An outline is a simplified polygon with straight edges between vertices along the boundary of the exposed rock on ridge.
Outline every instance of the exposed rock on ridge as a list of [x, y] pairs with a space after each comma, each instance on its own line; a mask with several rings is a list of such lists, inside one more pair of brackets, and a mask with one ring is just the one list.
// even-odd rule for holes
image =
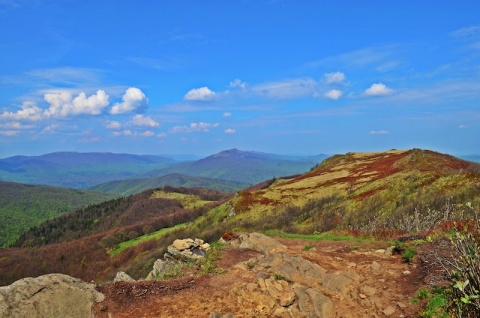
[[50, 274], [34, 278], [26, 278], [19, 280], [8, 286], [0, 287], [0, 318], [23, 317], [76, 318], [88, 318], [93, 317], [93, 313], [92, 306], [96, 303], [103, 301], [104, 295], [95, 290], [95, 285], [63, 274]]

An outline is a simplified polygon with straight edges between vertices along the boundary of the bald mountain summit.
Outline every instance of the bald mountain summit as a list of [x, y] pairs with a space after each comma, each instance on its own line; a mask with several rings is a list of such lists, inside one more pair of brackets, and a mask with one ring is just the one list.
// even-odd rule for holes
[[250, 151], [243, 151], [236, 149], [230, 149], [193, 162], [187, 162], [176, 164], [166, 168], [149, 172], [148, 176], [161, 176], [172, 173], [180, 173], [193, 176], [205, 177], [246, 183], [252, 185], [262, 181], [276, 177], [292, 175], [306, 172], [314, 165], [329, 156], [321, 155], [306, 157], [296, 156], [286, 156]]

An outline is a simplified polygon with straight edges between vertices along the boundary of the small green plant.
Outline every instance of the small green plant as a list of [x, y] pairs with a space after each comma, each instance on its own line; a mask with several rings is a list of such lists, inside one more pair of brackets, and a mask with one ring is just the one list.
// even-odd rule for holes
[[304, 246], [303, 250], [306, 251], [312, 250], [311, 249], [315, 246], [309, 245], [305, 245], [307, 246]]
[[402, 258], [404, 262], [412, 263], [413, 261], [414, 256], [417, 254], [417, 251], [415, 247], [410, 246], [406, 248], [405, 248], [404, 252], [403, 250]]
[[207, 252], [205, 258], [199, 260], [197, 263], [200, 267], [202, 269], [202, 273], [207, 274], [213, 273], [220, 274], [224, 273], [224, 269], [220, 268], [217, 267], [217, 263], [220, 258], [221, 254], [221, 250], [225, 245], [226, 244], [217, 243], [213, 243], [210, 248]]
[[446, 290], [439, 288], [435, 288], [431, 290], [427, 290], [423, 289], [418, 291], [417, 296], [412, 299], [412, 304], [421, 303], [421, 308], [419, 313], [420, 317], [431, 318], [448, 318], [447, 307], [448, 293]]
[[289, 283], [293, 282], [286, 277], [278, 273], [275, 273], [274, 276], [275, 280], [283, 280]]
[[249, 269], [254, 269], [252, 268], [256, 265], [252, 262], [250, 261], [246, 263], [246, 267]]

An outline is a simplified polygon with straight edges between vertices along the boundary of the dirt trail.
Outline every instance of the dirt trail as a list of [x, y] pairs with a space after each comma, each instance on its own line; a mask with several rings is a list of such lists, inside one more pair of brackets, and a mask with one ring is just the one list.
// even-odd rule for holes
[[[95, 307], [95, 317], [207, 317], [215, 311], [224, 315], [229, 313], [234, 317], [271, 317], [272, 313], [266, 314], [264, 309], [257, 299], [246, 300], [239, 296], [239, 289], [247, 290], [256, 284], [255, 272], [245, 267], [235, 265], [241, 262], [245, 264], [248, 260], [262, 254], [254, 250], [225, 247], [218, 265], [226, 271], [222, 274], [200, 275], [191, 272], [186, 278], [167, 281], [107, 284], [98, 289], [106, 295], [106, 300]], [[410, 301], [416, 290], [422, 287], [424, 275], [417, 266], [404, 263], [399, 255], [388, 256], [375, 250], [388, 247], [380, 243], [320, 242], [286, 239], [277, 239], [288, 248], [287, 253], [299, 256], [324, 268], [327, 272], [344, 271], [357, 273], [361, 279], [352, 283], [346, 293], [332, 293], [327, 295], [333, 302], [334, 317], [417, 317], [416, 310]], [[305, 246], [314, 246], [306, 252]], [[290, 317], [285, 312], [281, 317]]]

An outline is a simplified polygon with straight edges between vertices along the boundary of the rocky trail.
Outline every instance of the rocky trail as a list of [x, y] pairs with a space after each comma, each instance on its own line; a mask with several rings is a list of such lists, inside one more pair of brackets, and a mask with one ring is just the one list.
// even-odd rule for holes
[[223, 269], [223, 274], [201, 275], [193, 270], [183, 278], [163, 281], [116, 282], [100, 286], [97, 290], [105, 295], [105, 299], [94, 306], [94, 317], [303, 317], [414, 317], [419, 316], [411, 300], [417, 290], [424, 285], [425, 271], [419, 266], [404, 263], [399, 255], [391, 255], [384, 244], [376, 242], [368, 243], [322, 241], [318, 242], [296, 239], [269, 238], [260, 234], [244, 234], [224, 248], [217, 266]]

